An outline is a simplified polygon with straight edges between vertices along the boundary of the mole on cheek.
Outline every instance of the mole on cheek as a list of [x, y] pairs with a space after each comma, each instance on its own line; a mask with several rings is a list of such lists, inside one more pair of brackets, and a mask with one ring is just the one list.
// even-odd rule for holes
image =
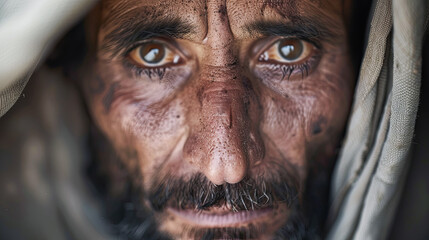
[[323, 116], [319, 116], [319, 117], [316, 121], [312, 123], [311, 128], [311, 133], [314, 135], [316, 135], [322, 132], [323, 131], [327, 121], [326, 122], [326, 118]]
[[117, 82], [115, 82], [110, 85], [108, 90], [106, 94], [103, 98], [102, 101], [104, 108], [105, 112], [107, 113], [110, 111], [111, 105], [113, 101], [115, 93], [119, 87], [119, 83]]

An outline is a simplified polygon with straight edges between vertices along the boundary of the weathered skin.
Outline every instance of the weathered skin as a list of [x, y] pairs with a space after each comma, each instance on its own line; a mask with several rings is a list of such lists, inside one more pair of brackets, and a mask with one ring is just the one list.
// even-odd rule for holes
[[[297, 182], [300, 198], [305, 198], [304, 188], [309, 168], [328, 165], [334, 155], [344, 128], [351, 101], [354, 76], [349, 59], [342, 0], [308, 1], [245, 1], [241, 0], [173, 1], [110, 0], [104, 2], [93, 14], [97, 16], [89, 25], [91, 52], [81, 70], [81, 79], [90, 112], [97, 126], [110, 142], [130, 172], [139, 172], [143, 179], [135, 179], [144, 191], [150, 188], [155, 180], [165, 176], [176, 177], [189, 177], [200, 172], [215, 185], [240, 183], [245, 177], [266, 176], [277, 166], [284, 167]], [[191, 23], [193, 30], [181, 39], [167, 40], [174, 43], [172, 49], [180, 53], [182, 62], [151, 74], [137, 73], [123, 63], [128, 60], [122, 55], [113, 55], [111, 48], [104, 48], [106, 35], [120, 25], [119, 21], [131, 16], [136, 18], [148, 14], [177, 17]], [[334, 38], [318, 40], [320, 47], [312, 52], [305, 68], [297, 68], [285, 76], [280, 69], [263, 65], [258, 61], [260, 50], [267, 48], [280, 37], [265, 36], [247, 31], [245, 26], [257, 21], [275, 21], [300, 25], [300, 17], [307, 17], [326, 24]], [[184, 230], [190, 224], [165, 211], [154, 216], [162, 221], [159, 228], [177, 238], [191, 236]], [[281, 206], [275, 215], [253, 221], [255, 225], [264, 226], [264, 233], [259, 239], [268, 239], [287, 220], [288, 209]]]

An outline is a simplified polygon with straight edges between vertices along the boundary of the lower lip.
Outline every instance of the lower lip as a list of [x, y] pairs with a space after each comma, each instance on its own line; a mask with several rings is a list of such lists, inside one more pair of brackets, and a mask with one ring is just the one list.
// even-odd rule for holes
[[194, 225], [202, 226], [207, 227], [225, 227], [243, 224], [253, 221], [257, 219], [262, 218], [270, 214], [274, 209], [270, 208], [258, 210], [254, 210], [234, 212], [230, 211], [219, 213], [212, 213], [209, 211], [183, 210], [172, 208], [168, 208], [169, 211], [175, 215], [190, 222]]

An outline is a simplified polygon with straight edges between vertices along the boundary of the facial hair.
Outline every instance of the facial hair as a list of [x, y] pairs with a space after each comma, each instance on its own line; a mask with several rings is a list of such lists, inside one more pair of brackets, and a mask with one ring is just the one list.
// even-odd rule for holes
[[[114, 215], [122, 215], [121, 220], [114, 224], [115, 235], [122, 239], [138, 240], [143, 239], [174, 239], [167, 234], [158, 231], [158, 222], [154, 216], [157, 212], [161, 212], [168, 207], [180, 209], [195, 209], [199, 211], [203, 211], [217, 206], [228, 205], [231, 211], [250, 211], [267, 208], [272, 208], [281, 203], [287, 205], [291, 211], [287, 223], [276, 232], [272, 239], [304, 239], [307, 231], [304, 217], [299, 203], [298, 192], [296, 188], [288, 183], [285, 173], [277, 172], [269, 180], [261, 176], [255, 179], [247, 178], [236, 184], [213, 185], [203, 174], [197, 174], [188, 179], [167, 177], [157, 181], [149, 191], [141, 191], [142, 187], [133, 186], [124, 199], [119, 203], [122, 207]], [[203, 228], [187, 229], [189, 235], [193, 236], [193, 239], [256, 239], [264, 230], [252, 224], [243, 227], [237, 228], [228, 227], [218, 228]], [[142, 203], [147, 199], [150, 203], [150, 208]]]
[[[195, 209], [201, 211], [217, 206], [228, 205], [231, 211], [250, 211], [267, 208], [273, 208], [279, 204], [286, 204], [290, 210], [287, 222], [275, 232], [273, 239], [318, 239], [317, 235], [313, 228], [308, 226], [308, 218], [304, 208], [298, 197], [300, 188], [297, 180], [292, 177], [297, 175], [290, 174], [287, 169], [279, 167], [271, 168], [276, 170], [269, 173], [270, 177], [263, 175], [252, 178], [247, 178], [236, 184], [213, 185], [203, 174], [196, 174], [187, 178], [183, 177], [179, 178], [167, 174], [162, 178], [155, 179], [151, 188], [145, 191], [140, 184], [142, 177], [137, 171], [131, 173], [127, 172], [122, 194], [109, 195], [109, 187], [113, 181], [111, 172], [105, 171], [100, 174], [96, 169], [101, 167], [100, 164], [111, 164], [122, 171], [126, 171], [121, 161], [115, 153], [109, 156], [117, 156], [112, 160], [94, 161], [88, 171], [91, 179], [101, 194], [105, 208], [105, 217], [112, 230], [112, 234], [118, 239], [140, 240], [145, 239], [175, 239], [169, 235], [158, 230], [159, 222], [155, 217], [156, 213], [161, 212], [168, 207], [173, 207], [179, 209]], [[194, 239], [256, 239], [264, 230], [252, 224], [239, 228], [197, 228], [188, 230]], [[106, 147], [102, 146], [103, 152], [106, 157]], [[144, 202], [150, 202], [149, 207]]]

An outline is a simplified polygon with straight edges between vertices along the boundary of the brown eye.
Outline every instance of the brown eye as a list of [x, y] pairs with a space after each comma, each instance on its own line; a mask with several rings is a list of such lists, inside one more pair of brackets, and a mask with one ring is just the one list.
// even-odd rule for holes
[[301, 55], [303, 51], [304, 47], [302, 41], [294, 39], [287, 39], [280, 41], [278, 45], [278, 50], [281, 56], [285, 59], [289, 61], [292, 61], [298, 59]]
[[160, 67], [168, 65], [178, 64], [180, 60], [180, 56], [168, 47], [167, 44], [160, 41], [151, 41], [143, 43], [134, 49], [129, 53], [129, 58], [137, 65], [144, 68], [156, 67]]
[[259, 58], [260, 61], [280, 63], [298, 63], [302, 62], [307, 59], [312, 55], [315, 48], [312, 44], [303, 40], [291, 38], [281, 39], [277, 41], [261, 54]]
[[148, 63], [153, 64], [155, 64], [161, 62], [165, 56], [165, 47], [163, 44], [157, 43], [147, 43], [141, 47], [139, 52], [142, 59]]

